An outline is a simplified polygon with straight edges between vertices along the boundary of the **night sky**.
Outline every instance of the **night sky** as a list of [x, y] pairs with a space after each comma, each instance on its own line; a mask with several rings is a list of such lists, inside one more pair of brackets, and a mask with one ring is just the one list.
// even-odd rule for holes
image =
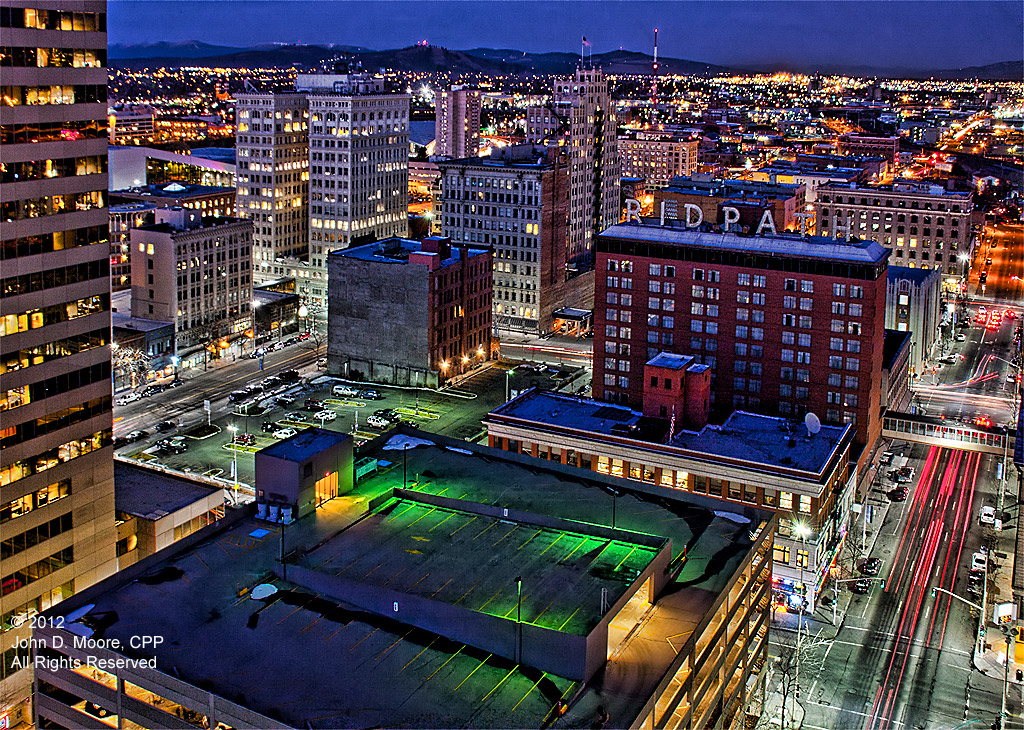
[[1024, 2], [978, 1], [903, 2], [899, 0], [799, 1], [634, 2], [498, 1], [383, 2], [372, 0], [113, 0], [109, 4], [109, 43], [114, 44], [196, 40], [218, 45], [243, 46], [274, 42], [333, 43], [380, 49], [404, 47], [423, 39], [452, 49], [515, 48], [530, 51], [578, 51], [582, 35], [591, 40], [594, 54], [618, 48], [651, 52], [654, 27], [659, 27], [659, 54], [722, 65], [806, 63], [942, 69], [1021, 59], [1024, 54]]

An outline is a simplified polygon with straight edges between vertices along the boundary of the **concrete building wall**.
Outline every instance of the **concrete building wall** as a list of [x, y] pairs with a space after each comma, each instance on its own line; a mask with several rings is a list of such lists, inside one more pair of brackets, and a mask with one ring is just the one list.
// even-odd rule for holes
[[429, 275], [426, 266], [378, 263], [339, 256], [328, 257], [329, 293], [328, 342], [327, 353], [329, 374], [350, 377], [358, 375], [371, 381], [404, 384], [403, 377], [414, 382], [430, 382], [434, 364], [429, 361], [430, 341]]
[[435, 147], [434, 152], [436, 156], [460, 158], [477, 156], [480, 136], [481, 95], [479, 90], [456, 85], [439, 93], [436, 98], [435, 137]]
[[913, 270], [895, 266], [890, 267], [886, 290], [885, 328], [905, 332], [911, 332], [910, 370], [914, 373], [922, 374], [926, 359], [931, 357], [940, 338], [939, 325], [941, 321], [941, 290], [942, 278], [938, 270], [933, 270], [925, 277], [913, 276]]

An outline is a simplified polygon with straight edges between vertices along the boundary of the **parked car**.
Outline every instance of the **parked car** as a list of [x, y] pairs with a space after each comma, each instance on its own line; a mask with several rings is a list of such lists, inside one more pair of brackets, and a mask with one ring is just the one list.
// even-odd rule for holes
[[379, 392], [375, 390], [364, 390], [359, 393], [359, 397], [366, 400], [382, 400], [383, 396]]
[[865, 558], [860, 564], [858, 569], [862, 575], [871, 576], [877, 576], [880, 571], [882, 564], [881, 558]]
[[334, 421], [337, 417], [337, 413], [334, 411], [326, 408], [319, 411], [314, 414], [314, 418], [323, 421]]
[[139, 400], [143, 397], [141, 395], [135, 392], [131, 392], [121, 397], [116, 401], [119, 406], [124, 406]]
[[294, 399], [290, 397], [286, 396], [279, 396], [274, 399], [274, 403], [279, 406], [283, 407], [291, 405], [294, 403]]
[[297, 336], [293, 336], [284, 341], [285, 346], [289, 346], [295, 344], [299, 342], [299, 337]]
[[383, 418], [390, 421], [396, 421], [400, 419], [400, 417], [394, 409], [379, 409], [374, 411], [373, 415], [379, 417]]
[[133, 443], [138, 441], [148, 436], [149, 434], [146, 430], [136, 430], [127, 434], [127, 439]]
[[960, 333], [956, 335], [956, 341], [959, 342], [964, 342], [966, 339], [966, 335], [962, 333]]
[[264, 421], [261, 426], [261, 430], [265, 433], [272, 433], [282, 428], [278, 423], [271, 421]]
[[332, 388], [332, 393], [334, 396], [341, 397], [358, 396], [358, 390], [352, 386], [346, 385], [337, 385]]
[[986, 505], [981, 508], [981, 510], [979, 518], [982, 525], [988, 525], [993, 526], [995, 525], [996, 517], [995, 509], [990, 506]]
[[273, 433], [274, 438], [283, 439], [289, 438], [296, 435], [297, 431], [292, 428], [283, 428]]
[[865, 579], [861, 579], [848, 584], [850, 592], [860, 595], [867, 594], [871, 588], [872, 581]]
[[912, 481], [916, 473], [913, 467], [904, 466], [899, 469], [897, 475], [897, 481], [900, 483], [908, 483]]
[[318, 359], [316, 365], [317, 369], [325, 369], [327, 366], [327, 357], [323, 357]]
[[904, 487], [897, 487], [888, 491], [887, 495], [890, 500], [894, 502], [901, 502], [905, 501], [908, 495], [908, 490]]
[[232, 438], [233, 443], [246, 446], [251, 446], [256, 444], [256, 437], [254, 434], [244, 433], [242, 434], [237, 434]]
[[283, 383], [292, 383], [297, 382], [300, 378], [299, 372], [293, 368], [279, 372], [278, 376]]
[[886, 451], [881, 455], [880, 462], [881, 465], [888, 465], [892, 463], [895, 457], [894, 453], [890, 451]]
[[159, 432], [165, 432], [173, 430], [178, 426], [174, 421], [170, 420], [165, 420], [158, 423], [155, 428]]
[[938, 361], [944, 364], [954, 364], [958, 361], [955, 355], [948, 355], [943, 357]]
[[987, 555], [981, 552], [975, 552], [972, 556], [971, 569], [974, 570], [985, 571], [987, 568]]
[[300, 341], [304, 341], [308, 339], [312, 336], [310, 332], [304, 332], [299, 335], [298, 338]]
[[976, 569], [971, 569], [968, 574], [968, 584], [979, 584], [983, 582], [985, 578], [985, 571]]
[[240, 390], [231, 392], [228, 398], [231, 403], [238, 403], [248, 399], [250, 395], [247, 391], [243, 390]]
[[378, 429], [385, 429], [392, 425], [391, 420], [372, 415], [367, 418], [366, 422], [368, 426]]
[[306, 398], [304, 405], [304, 409], [308, 411], [319, 411], [324, 409], [327, 407], [324, 402], [316, 399], [310, 398]]
[[184, 381], [179, 378], [176, 378], [166, 385], [169, 388], [175, 388], [180, 386], [184, 384]]
[[127, 437], [123, 436], [118, 436], [113, 439], [113, 446], [115, 450], [123, 447], [128, 445], [131, 441]]

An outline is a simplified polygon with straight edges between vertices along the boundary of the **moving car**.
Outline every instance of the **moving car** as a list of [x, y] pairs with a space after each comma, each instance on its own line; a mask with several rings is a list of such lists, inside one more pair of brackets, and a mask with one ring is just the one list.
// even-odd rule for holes
[[962, 333], [960, 333], [956, 335], [956, 341], [959, 342], [964, 342], [966, 339], [966, 335]]
[[115, 450], [123, 447], [131, 443], [127, 437], [123, 436], [118, 436], [113, 439], [113, 447]]
[[299, 341], [304, 341], [308, 339], [312, 336], [310, 332], [304, 332], [298, 336]]
[[277, 431], [273, 433], [274, 438], [283, 439], [289, 438], [296, 435], [297, 431], [292, 428], [285, 428]]
[[129, 441], [133, 443], [138, 441], [148, 436], [150, 434], [144, 430], [136, 430], [129, 433], [126, 437]]
[[229, 394], [228, 398], [231, 403], [236, 403], [241, 402], [249, 398], [249, 393], [243, 390], [233, 391], [233, 392]]
[[123, 406], [139, 400], [143, 397], [137, 393], [133, 392], [125, 395], [121, 397], [117, 400], [117, 405]]
[[981, 508], [979, 519], [982, 525], [995, 525], [996, 516], [995, 509], [990, 506], [986, 505]]
[[165, 420], [158, 423], [155, 428], [159, 432], [164, 432], [168, 431], [173, 430], [177, 427], [175, 422], [171, 420]]
[[176, 378], [170, 382], [167, 386], [169, 388], [175, 388], [180, 386], [184, 384], [183, 380]]

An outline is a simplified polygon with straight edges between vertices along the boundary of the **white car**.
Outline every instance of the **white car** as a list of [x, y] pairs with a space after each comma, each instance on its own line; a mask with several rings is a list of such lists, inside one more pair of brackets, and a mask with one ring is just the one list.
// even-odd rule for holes
[[329, 409], [325, 409], [313, 414], [313, 417], [319, 420], [324, 421], [334, 421], [337, 417], [337, 413], [334, 411]]
[[975, 552], [972, 556], [971, 570], [987, 570], [987, 556], [980, 552]]
[[987, 505], [982, 507], [979, 519], [982, 525], [995, 525], [995, 511], [993, 507]]
[[123, 396], [116, 401], [119, 406], [124, 406], [141, 399], [143, 397], [137, 393], [133, 392], [127, 394]]
[[296, 435], [297, 431], [292, 428], [285, 428], [274, 432], [273, 434], [274, 438], [283, 439], [289, 438]]
[[348, 385], [335, 385], [332, 390], [332, 394], [335, 396], [342, 397], [355, 396], [358, 394], [358, 390]]
[[966, 341], [966, 335], [962, 333], [958, 334], [957, 333], [956, 340], [958, 342], [962, 342]]
[[390, 420], [376, 415], [372, 415], [367, 418], [366, 423], [371, 427], [379, 429], [384, 429], [389, 427], [392, 423]]

